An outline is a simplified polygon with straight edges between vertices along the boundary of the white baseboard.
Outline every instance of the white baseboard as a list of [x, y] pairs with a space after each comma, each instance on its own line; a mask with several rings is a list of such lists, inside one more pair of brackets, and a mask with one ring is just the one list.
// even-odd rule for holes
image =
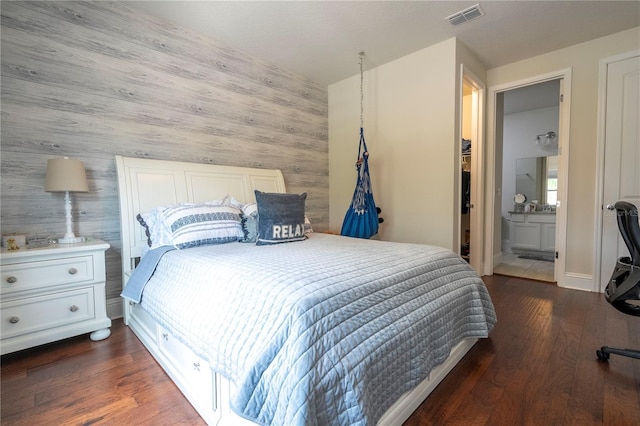
[[484, 266], [484, 271], [483, 275], [489, 275], [487, 276], [493, 275], [493, 269], [494, 267], [502, 262], [502, 259], [503, 253], [501, 252], [497, 253], [494, 253], [492, 257], [492, 261], [490, 264], [486, 257], [485, 259]]
[[512, 253], [510, 240], [502, 240], [501, 243], [501, 250], [503, 254], [508, 254]]
[[566, 288], [579, 290], [591, 292], [599, 292], [599, 289], [596, 289], [595, 283], [592, 275], [583, 274], [575, 273], [566, 273], [561, 287]]
[[493, 256], [493, 266], [498, 265], [501, 263], [502, 263], [503, 252], [502, 251], [498, 253], [495, 253]]
[[106, 303], [107, 312], [107, 316], [112, 319], [120, 318], [123, 317], [122, 298], [118, 297], [116, 298], [108, 299]]

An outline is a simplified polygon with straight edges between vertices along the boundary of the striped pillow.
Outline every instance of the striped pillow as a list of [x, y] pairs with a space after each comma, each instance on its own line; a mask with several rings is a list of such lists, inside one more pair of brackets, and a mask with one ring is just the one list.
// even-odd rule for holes
[[235, 207], [227, 206], [216, 206], [200, 204], [201, 205], [182, 205], [170, 207], [163, 210], [162, 214], [163, 222], [171, 234], [172, 242], [176, 248], [181, 249], [203, 245], [216, 244], [238, 241], [244, 237], [241, 222], [241, 211]]

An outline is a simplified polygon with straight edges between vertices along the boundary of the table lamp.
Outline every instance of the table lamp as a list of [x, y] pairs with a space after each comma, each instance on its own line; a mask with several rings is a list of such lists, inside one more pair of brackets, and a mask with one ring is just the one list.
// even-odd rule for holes
[[66, 232], [64, 237], [58, 239], [58, 243], [68, 244], [71, 243], [76, 243], [84, 241], [84, 237], [76, 237], [72, 229], [72, 222], [70, 192], [88, 192], [88, 187], [84, 165], [83, 161], [66, 158], [49, 159], [47, 162], [47, 168], [45, 190], [47, 192], [65, 192]]

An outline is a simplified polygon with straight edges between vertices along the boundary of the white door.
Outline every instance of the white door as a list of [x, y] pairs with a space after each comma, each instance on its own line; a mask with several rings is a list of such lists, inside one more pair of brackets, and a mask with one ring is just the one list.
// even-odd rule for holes
[[481, 170], [479, 159], [480, 143], [482, 142], [479, 135], [479, 117], [480, 111], [479, 96], [479, 92], [476, 87], [472, 87], [471, 115], [472, 141], [474, 141], [476, 146], [472, 146], [471, 165], [471, 181], [469, 214], [470, 212], [470, 245], [471, 249], [469, 262], [475, 271], [480, 275], [484, 268], [482, 264], [483, 257], [481, 252], [483, 245], [482, 229], [481, 222], [482, 218], [480, 212], [479, 205], [481, 198], [478, 193], [481, 191], [480, 180], [480, 174], [479, 170]]
[[[471, 181], [469, 215], [470, 245], [471, 249], [469, 259], [469, 263], [478, 274], [482, 275], [484, 270], [484, 256], [483, 252], [484, 246], [484, 204], [484, 144], [482, 124], [484, 120], [484, 83], [462, 64], [461, 71], [463, 78], [463, 85], [467, 85], [471, 91], [471, 106], [468, 117], [461, 111], [461, 122], [466, 119], [470, 125], [470, 136], [472, 141], [471, 156]], [[465, 237], [464, 230], [460, 229], [458, 248]]]
[[603, 183], [602, 238], [600, 290], [606, 287], [617, 258], [628, 255], [628, 251], [620, 235], [615, 212], [607, 209], [607, 205], [613, 205], [616, 201], [623, 200], [634, 204], [640, 208], [640, 136], [639, 132], [640, 114], [640, 55], [607, 64], [604, 158]]

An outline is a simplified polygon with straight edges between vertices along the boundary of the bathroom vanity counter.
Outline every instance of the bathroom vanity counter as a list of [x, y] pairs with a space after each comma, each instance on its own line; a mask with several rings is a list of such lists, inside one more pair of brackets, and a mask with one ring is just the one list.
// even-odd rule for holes
[[553, 211], [532, 211], [528, 212], [518, 211], [509, 211], [508, 213], [511, 215], [551, 215], [555, 216], [557, 212]]
[[556, 216], [555, 212], [545, 211], [538, 211], [534, 212], [510, 212], [510, 236], [511, 248], [514, 253], [520, 253], [528, 251], [538, 251], [551, 252], [555, 251], [555, 230]]

